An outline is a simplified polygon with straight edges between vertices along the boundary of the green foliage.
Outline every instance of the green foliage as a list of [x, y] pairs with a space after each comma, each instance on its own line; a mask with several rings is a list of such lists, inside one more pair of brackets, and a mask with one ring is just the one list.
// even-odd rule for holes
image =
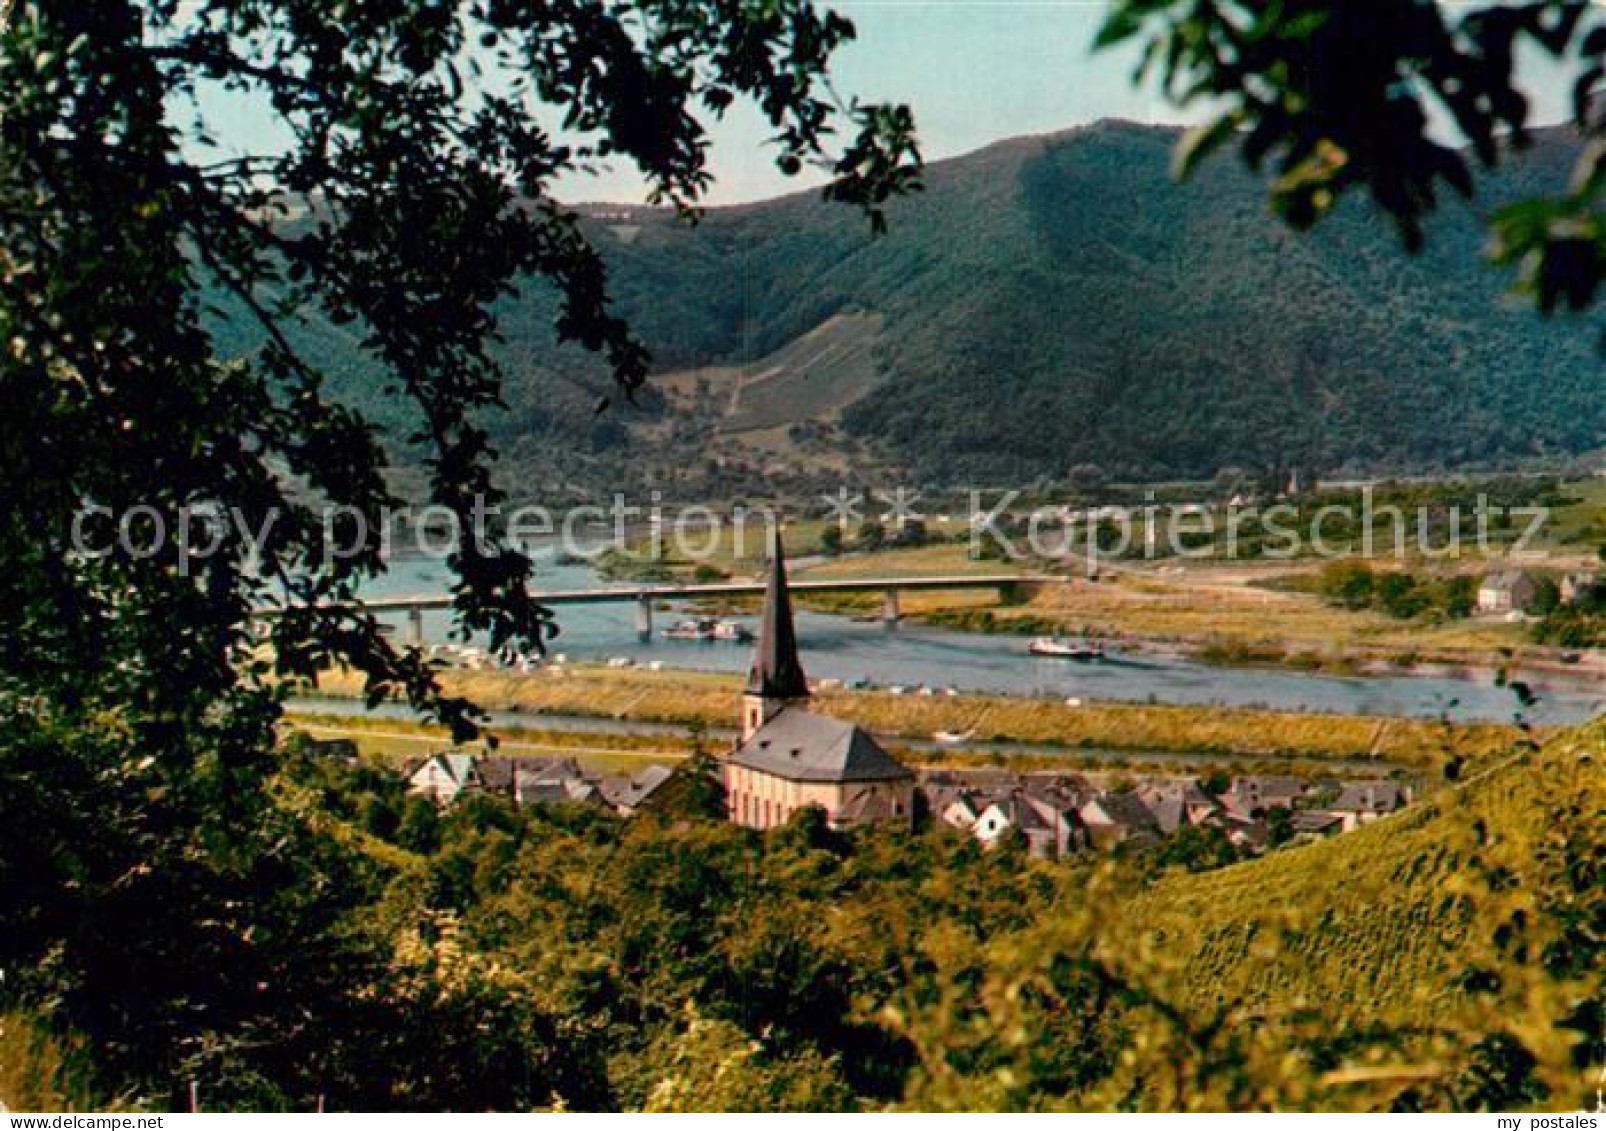
[[1331, 601], [1351, 609], [1369, 608], [1374, 598], [1375, 573], [1363, 563], [1353, 562], [1336, 562], [1324, 567], [1318, 583], [1321, 593]]
[[[929, 169], [927, 192], [894, 205], [890, 233], [874, 241], [819, 202], [797, 197], [707, 214], [693, 231], [650, 209], [633, 212], [628, 240], [603, 220], [582, 221], [606, 261], [617, 304], [663, 371], [786, 361], [799, 375], [787, 385], [788, 422], [841, 420], [836, 452], [862, 467], [864, 450], [932, 483], [1020, 485], [1078, 470], [1078, 482], [1212, 476], [1220, 467], [1412, 470], [1506, 463], [1542, 452], [1586, 452], [1606, 442], [1596, 343], [1503, 302], [1498, 277], [1459, 268], [1487, 239], [1473, 215], [1454, 210], [1431, 220], [1432, 244], [1420, 257], [1403, 261], [1362, 203], [1342, 207], [1318, 230], [1295, 241], [1265, 224], [1257, 181], [1235, 167], [1209, 166], [1188, 186], [1171, 184], [1166, 165], [1177, 131], [1109, 122], [1051, 137], [1002, 145]], [[502, 305], [506, 343], [495, 354], [515, 376], [506, 410], [483, 418], [507, 456], [549, 494], [645, 485], [651, 469], [682, 492], [830, 494], [840, 480], [770, 480], [767, 461], [708, 471], [696, 457], [750, 411], [726, 418], [729, 395], [681, 405], [651, 393], [600, 417], [614, 428], [606, 444], [593, 444], [595, 402], [608, 376], [596, 360], [552, 342], [540, 287]], [[1492, 204], [1563, 185], [1574, 142], [1562, 134], [1539, 134], [1531, 151], [1487, 182]], [[860, 326], [839, 348], [860, 360], [826, 405], [807, 400], [822, 362], [815, 334]], [[353, 363], [336, 379], [341, 397], [365, 408], [383, 403], [382, 380]], [[669, 426], [676, 441], [629, 444], [630, 437]]]
[[1538, 642], [1570, 649], [1592, 648], [1606, 646], [1606, 609], [1584, 606], [1565, 605], [1554, 608], [1534, 626], [1533, 635]]
[[[552, 1092], [599, 1103], [584, 1045], [558, 1028], [536, 993], [491, 971], [459, 971], [420, 935], [421, 959], [353, 925], [378, 872], [415, 852], [437, 852], [422, 877], [446, 906], [468, 903], [485, 879], [480, 860], [454, 852], [436, 814], [372, 782], [337, 779], [335, 751], [287, 750], [305, 778], [275, 777], [274, 731], [285, 692], [331, 665], [355, 669], [374, 701], [394, 693], [465, 739], [478, 732], [479, 712], [442, 692], [422, 650], [394, 647], [353, 597], [382, 567], [383, 511], [391, 499], [382, 434], [407, 452], [424, 496], [469, 532], [450, 559], [455, 627], [500, 649], [539, 649], [552, 627], [528, 590], [529, 560], [474, 518], [501, 502], [484, 418], [520, 387], [494, 348], [521, 285], [540, 292], [528, 315], [599, 369], [602, 389], [638, 389], [648, 357], [611, 302], [608, 274], [580, 219], [550, 203], [551, 180], [606, 155], [633, 164], [656, 198], [689, 213], [707, 187], [705, 120], [743, 99], [758, 106], [786, 172], [806, 161], [831, 168], [827, 196], [860, 205], [877, 222], [890, 195], [912, 187], [918, 159], [906, 110], [840, 102], [825, 81], [830, 55], [853, 36], [848, 20], [799, 0], [736, 8], [708, 1], [535, 7], [468, 0], [330, 6], [283, 0], [99, 0], [92, 4], [15, 0], [0, 15], [0, 376], [8, 422], [0, 462], [9, 489], [0, 527], [0, 958], [3, 991], [89, 1043], [112, 1079], [147, 1084], [162, 1103], [188, 1074], [226, 1081], [219, 1104], [308, 1107], [321, 1089], [369, 1107], [542, 1103]], [[218, 127], [219, 87], [232, 114], [252, 113], [275, 140], [269, 153]], [[362, 532], [338, 552], [324, 542], [322, 506]], [[248, 616], [264, 602], [282, 607], [262, 642]], [[143, 515], [138, 544], [115, 536], [127, 515]], [[562, 142], [545, 129], [555, 107], [569, 130]]]
[[1316, 582], [1317, 591], [1330, 602], [1351, 609], [1375, 609], [1398, 619], [1411, 619], [1431, 614], [1452, 618], [1468, 617], [1476, 606], [1476, 581], [1471, 575], [1454, 575], [1436, 578], [1419, 576], [1405, 570], [1376, 571], [1362, 562], [1338, 561], [1324, 567]]
[[887, 536], [885, 528], [879, 521], [867, 520], [860, 525], [856, 533], [854, 543], [856, 549], [868, 552], [873, 552], [880, 549], [887, 544]]
[[121, 1106], [107, 1101], [92, 1084], [92, 1062], [81, 1042], [57, 1035], [34, 1016], [18, 1011], [0, 1011], [0, 1109], [10, 1112], [32, 1112], [109, 1111]]
[[726, 817], [727, 810], [725, 793], [717, 763], [701, 746], [700, 739], [694, 737], [694, 753], [675, 769], [673, 779], [660, 788], [647, 815], [651, 819], [666, 821], [693, 819], [719, 821]]
[[[1152, 855], [1153, 862], [1163, 867], [1176, 866], [1191, 872], [1207, 871], [1237, 862], [1241, 858], [1239, 853], [1221, 828], [1186, 825], [1165, 838]], [[1274, 817], [1269, 823], [1276, 826]]]
[[1540, 575], [1535, 580], [1535, 592], [1533, 600], [1532, 611], [1536, 614], [1542, 616], [1554, 611], [1560, 605], [1560, 592], [1559, 585], [1555, 578], [1548, 575]]
[[[1601, 130], [1600, 92], [1606, 76], [1606, 22], [1592, 5], [1577, 0], [1465, 5], [1450, 9], [1427, 0], [1390, 0], [1370, 5], [1304, 0], [1271, 6], [1241, 1], [1203, 6], [1172, 0], [1118, 0], [1098, 39], [1101, 45], [1143, 41], [1140, 76], [1155, 75], [1171, 97], [1182, 103], [1209, 101], [1212, 117], [1178, 144], [1175, 161], [1181, 175], [1193, 173], [1205, 155], [1231, 142], [1253, 168], [1272, 163], [1271, 202], [1282, 218], [1302, 229], [1335, 211], [1345, 194], [1362, 189], [1395, 224], [1407, 248], [1422, 248], [1426, 221], [1445, 187], [1466, 198], [1475, 194], [1475, 168], [1484, 175], [1531, 142], [1530, 99], [1521, 88], [1516, 62], [1526, 51], [1557, 60], [1573, 71], [1572, 111], [1579, 133], [1593, 140]], [[1517, 271], [1517, 287], [1548, 313], [1561, 304], [1578, 311], [1593, 302], [1606, 270], [1606, 232], [1598, 212], [1606, 182], [1599, 145], [1580, 148], [1569, 181], [1499, 208], [1492, 218], [1494, 260]], [[1457, 136], [1469, 144], [1466, 151], [1452, 147]]]
[[[274, 791], [284, 809], [319, 831], [295, 850], [300, 876], [315, 859], [346, 862], [297, 899], [296, 917], [254, 942], [270, 985], [292, 996], [295, 1023], [254, 1020], [248, 1041], [189, 1018], [195, 1052], [175, 1058], [153, 1042], [128, 1059], [94, 1045], [96, 1071], [164, 1097], [193, 1074], [215, 1107], [307, 1106], [320, 1094], [332, 1108], [846, 1109], [895, 1105], [968, 1108], [1556, 1107], [1576, 1103], [1586, 1083], [1573, 1064], [1600, 1024], [1586, 1009], [1599, 987], [1600, 922], [1587, 898], [1601, 875], [1599, 730], [1575, 735], [1365, 830], [1243, 863], [1217, 830], [1191, 830], [1147, 853], [1050, 866], [936, 826], [921, 834], [831, 831], [816, 809], [763, 836], [686, 808], [624, 821], [588, 806], [515, 809], [496, 797], [465, 798], [439, 817], [436, 845], [416, 854], [360, 831], [361, 815], [398, 798], [400, 781], [336, 759], [297, 756]], [[333, 964], [306, 927], [323, 920], [347, 958]], [[142, 982], [140, 1006], [159, 1007], [156, 988]]]
[[931, 542], [931, 535], [924, 522], [918, 519], [901, 519], [887, 538], [886, 544], [894, 548], [917, 548]]
[[[908, 1015], [924, 1069], [911, 1084], [913, 1101], [929, 1106], [1102, 1106], [1171, 1110], [1398, 1110], [1576, 1106], [1594, 1088], [1586, 1069], [1600, 1040], [1601, 924], [1598, 905], [1585, 909], [1606, 865], [1599, 825], [1584, 818], [1602, 805], [1602, 733], [1596, 728], [1562, 741], [1541, 757], [1516, 760], [1415, 810], [1341, 837], [1273, 853], [1253, 862], [1196, 874], [1173, 870], [1137, 893], [1116, 868], [1085, 875], [1045, 921], [952, 965], [952, 994], [932, 996]], [[1064, 1050], [1067, 1038], [1045, 1038], [1045, 1027], [1069, 1013], [1122, 1056], [1092, 1072], [1092, 1083], [1066, 1091], [1035, 1072], [1045, 1048]], [[1071, 1003], [1050, 991], [1066, 970], [1078, 972], [1086, 989]], [[978, 1062], [972, 1042], [984, 1044], [989, 1056]]]
[[642, 1111], [661, 1112], [849, 1111], [856, 1108], [856, 1098], [842, 1080], [838, 1066], [814, 1051], [789, 1054], [751, 1036], [730, 1021], [702, 1019], [690, 1005], [683, 1026], [658, 1036], [642, 1058], [642, 1080], [635, 1090], [645, 1095]]
[[415, 795], [407, 798], [394, 835], [395, 843], [412, 852], [427, 853], [435, 851], [439, 844], [440, 835], [438, 807], [433, 802], [422, 796]]

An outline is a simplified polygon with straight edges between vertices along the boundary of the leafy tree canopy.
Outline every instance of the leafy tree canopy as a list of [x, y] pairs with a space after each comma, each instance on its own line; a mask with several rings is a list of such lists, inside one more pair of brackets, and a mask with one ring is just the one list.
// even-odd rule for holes
[[[400, 690], [466, 734], [474, 723], [468, 705], [442, 700], [420, 655], [393, 651], [351, 601], [361, 580], [381, 569], [382, 458], [371, 422], [325, 397], [318, 362], [295, 351], [285, 327], [303, 311], [333, 320], [379, 364], [428, 453], [429, 497], [473, 531], [473, 507], [498, 504], [491, 445], [474, 412], [499, 402], [499, 375], [486, 350], [498, 331], [491, 308], [522, 276], [548, 280], [561, 296], [558, 335], [603, 355], [625, 393], [641, 384], [648, 358], [609, 303], [605, 269], [572, 216], [547, 195], [553, 178], [613, 158], [638, 167], [655, 199], [691, 214], [708, 185], [706, 122], [745, 98], [770, 122], [780, 168], [828, 170], [827, 196], [863, 207], [878, 225], [885, 200], [916, 183], [918, 157], [906, 108], [840, 102], [825, 81], [830, 54], [854, 35], [851, 23], [804, 0], [640, 0], [631, 4], [295, 0], [23, 1], [9, 5], [0, 34], [0, 374], [9, 416], [3, 561], [5, 674], [35, 689], [93, 694], [189, 716], [225, 691], [251, 657], [243, 631], [246, 609], [274, 595], [292, 606], [272, 629], [278, 675], [307, 675], [336, 660], [365, 670], [374, 696]], [[492, 539], [464, 539], [453, 559], [458, 627], [488, 633], [494, 646], [538, 647], [551, 625], [527, 593], [528, 560]], [[253, 313], [268, 344], [242, 363], [218, 366], [198, 297], [221, 289]], [[140, 506], [153, 527], [132, 551], [90, 557], [71, 551], [74, 515], [88, 502], [104, 525]], [[213, 119], [219, 104], [245, 100], [270, 117], [285, 141], [272, 152], [239, 154]], [[230, 516], [220, 551], [199, 559], [174, 538], [188, 506]], [[356, 548], [328, 554], [316, 503], [336, 506]], [[247, 562], [244, 529], [266, 532], [259, 559]]]
[[1392, 217], [1408, 249], [1421, 246], [1424, 216], [1434, 208], [1442, 187], [1470, 198], [1478, 169], [1490, 169], [1529, 140], [1531, 104], [1518, 81], [1517, 61], [1525, 47], [1572, 70], [1572, 116], [1586, 143], [1567, 192], [1508, 205], [1493, 216], [1494, 259], [1519, 271], [1518, 286], [1548, 312], [1560, 304], [1580, 310], [1593, 300], [1606, 272], [1606, 235], [1599, 209], [1606, 182], [1606, 114], [1601, 97], [1606, 79], [1606, 13], [1584, 0], [1442, 5], [1431, 0], [1381, 0], [1365, 3], [1307, 0], [1265, 5], [1245, 0], [1198, 4], [1176, 0], [1117, 0], [1097, 40], [1102, 46], [1135, 40], [1143, 44], [1140, 76], [1157, 76], [1175, 100], [1220, 107], [1177, 151], [1177, 168], [1186, 174], [1207, 154], [1234, 140], [1251, 166], [1273, 165], [1271, 200], [1278, 213], [1297, 227], [1310, 227], [1351, 190], [1363, 189]]
[[[859, 206], [877, 223], [887, 197], [916, 185], [918, 157], [906, 108], [840, 102], [825, 81], [829, 57], [854, 34], [850, 22], [801, 0], [550, 0], [6, 0], [0, 4], [0, 397], [8, 424], [0, 441], [0, 779], [0, 962], [9, 992], [54, 998], [108, 1050], [183, 1058], [198, 1015], [235, 1032], [265, 1022], [262, 1001], [335, 1000], [314, 982], [347, 965], [318, 901], [346, 881], [320, 875], [319, 846], [269, 784], [278, 699], [290, 682], [341, 662], [365, 673], [371, 698], [400, 692], [468, 738], [480, 720], [468, 702], [443, 697], [421, 651], [394, 649], [353, 601], [363, 580], [383, 569], [384, 461], [371, 420], [328, 397], [318, 361], [296, 351], [290, 325], [312, 315], [338, 325], [379, 368], [428, 456], [429, 498], [475, 535], [475, 510], [498, 505], [492, 447], [475, 413], [500, 401], [494, 309], [526, 277], [556, 291], [558, 336], [603, 356], [624, 393], [640, 385], [648, 358], [609, 302], [607, 273], [573, 216], [548, 195], [554, 178], [611, 158], [639, 168], [655, 198], [691, 215], [708, 185], [706, 122], [746, 99], [769, 121], [781, 169], [824, 168], [828, 197]], [[529, 560], [488, 530], [452, 555], [456, 626], [511, 648], [539, 648], [551, 625], [528, 591]], [[206, 307], [217, 294], [251, 314], [266, 344], [246, 358], [220, 365]], [[247, 152], [214, 121], [219, 106], [243, 103], [272, 125], [272, 152]], [[417, 848], [437, 839], [434, 820], [416, 809], [372, 818]], [[249, 632], [253, 607], [280, 605], [266, 649]], [[345, 553], [330, 553], [322, 529], [337, 514]], [[268, 970], [289, 952], [272, 941], [294, 937], [301, 957]]]

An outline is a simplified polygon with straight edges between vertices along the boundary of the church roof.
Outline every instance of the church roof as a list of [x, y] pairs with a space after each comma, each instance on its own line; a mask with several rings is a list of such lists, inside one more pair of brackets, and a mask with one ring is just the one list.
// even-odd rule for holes
[[883, 824], [908, 815], [900, 812], [897, 802], [885, 793], [863, 788], [847, 797], [835, 817], [835, 824], [844, 827], [862, 825]]
[[791, 706], [782, 710], [736, 749], [728, 760], [733, 764], [793, 781], [836, 782], [903, 780], [912, 776], [905, 767], [887, 754], [869, 734], [857, 726]]
[[801, 699], [809, 696], [807, 681], [800, 661], [780, 536], [777, 530], [773, 535], [765, 599], [758, 640], [746, 688], [748, 694], [777, 699]]

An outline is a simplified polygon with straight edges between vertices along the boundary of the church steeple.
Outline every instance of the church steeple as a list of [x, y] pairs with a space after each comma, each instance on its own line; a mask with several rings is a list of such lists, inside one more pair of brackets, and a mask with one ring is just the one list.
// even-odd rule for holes
[[744, 694], [742, 732], [744, 741], [786, 705], [809, 697], [808, 685], [799, 657], [780, 534], [776, 529], [771, 540], [769, 570], [763, 611], [757, 645]]

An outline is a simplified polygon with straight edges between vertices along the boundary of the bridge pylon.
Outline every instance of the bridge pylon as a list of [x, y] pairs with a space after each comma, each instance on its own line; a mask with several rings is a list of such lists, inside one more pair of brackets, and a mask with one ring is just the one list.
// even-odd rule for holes
[[898, 588], [890, 587], [884, 591], [883, 602], [883, 623], [889, 627], [895, 626], [901, 621], [901, 608]]

